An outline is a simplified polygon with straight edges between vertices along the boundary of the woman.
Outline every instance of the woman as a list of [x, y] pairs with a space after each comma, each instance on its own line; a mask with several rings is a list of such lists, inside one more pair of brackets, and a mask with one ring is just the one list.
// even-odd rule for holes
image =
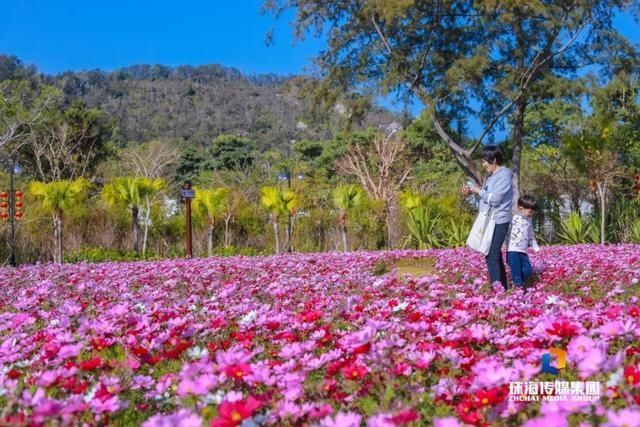
[[489, 252], [486, 256], [486, 261], [490, 280], [492, 284], [498, 281], [507, 289], [507, 278], [502, 253], [502, 247], [508, 232], [512, 216], [512, 200], [513, 196], [512, 173], [508, 168], [502, 166], [504, 159], [503, 155], [496, 146], [485, 146], [482, 153], [482, 165], [489, 175], [483, 187], [463, 185], [462, 192], [467, 196], [474, 192], [480, 197], [479, 211], [484, 212], [491, 209], [491, 216], [496, 224]]

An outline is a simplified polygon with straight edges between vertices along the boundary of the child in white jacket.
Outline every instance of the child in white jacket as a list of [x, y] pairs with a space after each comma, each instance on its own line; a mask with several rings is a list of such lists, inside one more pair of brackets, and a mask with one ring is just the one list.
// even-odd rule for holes
[[523, 288], [523, 284], [532, 273], [532, 267], [527, 253], [530, 246], [535, 252], [539, 252], [539, 247], [535, 238], [531, 222], [531, 218], [537, 210], [537, 202], [532, 196], [524, 195], [518, 199], [518, 213], [513, 216], [511, 224], [507, 246], [507, 259], [511, 272], [512, 279], [516, 288]]

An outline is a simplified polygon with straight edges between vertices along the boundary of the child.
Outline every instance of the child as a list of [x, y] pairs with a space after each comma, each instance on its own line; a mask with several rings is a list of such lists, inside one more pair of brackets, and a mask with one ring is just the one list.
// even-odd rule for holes
[[531, 246], [536, 253], [540, 250], [535, 238], [531, 222], [531, 218], [537, 209], [537, 202], [532, 196], [524, 195], [518, 199], [518, 212], [513, 217], [511, 225], [507, 247], [507, 259], [511, 272], [512, 279], [516, 288], [523, 288], [523, 284], [532, 273], [532, 267], [527, 252], [528, 248]]

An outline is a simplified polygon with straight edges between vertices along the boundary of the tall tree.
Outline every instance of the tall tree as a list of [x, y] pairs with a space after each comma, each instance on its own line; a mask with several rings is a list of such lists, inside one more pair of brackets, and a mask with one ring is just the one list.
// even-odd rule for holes
[[[55, 98], [49, 90], [45, 95], [40, 97], [39, 102], [33, 102], [37, 95], [28, 81], [16, 81], [12, 80], [2, 81], [0, 77], [0, 149], [9, 153], [15, 152], [26, 144], [33, 128], [37, 126], [42, 119], [43, 112], [47, 110]], [[0, 76], [2, 73], [2, 61], [4, 56], [0, 55]]]
[[256, 148], [254, 143], [248, 138], [235, 135], [221, 135], [214, 139], [212, 145], [208, 149], [208, 160], [209, 166], [215, 170], [223, 169], [238, 170], [243, 170], [253, 165], [256, 155]]
[[347, 217], [353, 209], [355, 209], [361, 204], [363, 197], [363, 188], [354, 184], [349, 184], [345, 185], [339, 185], [333, 192], [333, 205], [339, 209], [338, 218], [338, 223], [342, 236], [343, 248], [344, 252], [349, 252], [348, 236], [347, 229]]
[[36, 181], [30, 184], [29, 191], [36, 199], [40, 200], [43, 208], [52, 214], [54, 229], [55, 249], [53, 258], [55, 263], [63, 264], [63, 216], [64, 212], [74, 207], [82, 198], [86, 196], [86, 190], [90, 187], [90, 183], [82, 177], [73, 181], [65, 180], [49, 182], [47, 183]]
[[[511, 126], [512, 162], [515, 183], [518, 187], [526, 108], [533, 102], [563, 95], [581, 67], [595, 63], [618, 65], [622, 62], [633, 62], [634, 49], [613, 27], [613, 19], [617, 12], [632, 4], [632, 0], [493, 1], [453, 0], [348, 0], [337, 2], [318, 0], [265, 0], [264, 8], [279, 15], [292, 8], [296, 9], [295, 34], [302, 39], [311, 31], [328, 36], [328, 48], [320, 54], [317, 61], [323, 72], [320, 90], [329, 96], [337, 91], [379, 88], [385, 93], [399, 91], [415, 96], [426, 106], [436, 130], [466, 174], [479, 183], [482, 177], [473, 155], [497, 127]], [[474, 142], [466, 142], [455, 129], [463, 130], [470, 116], [475, 116], [484, 126]], [[617, 62], [611, 58], [611, 51], [623, 59]]]
[[[280, 220], [282, 216], [292, 214], [295, 210], [297, 203], [297, 199], [296, 195], [293, 191], [286, 189], [281, 189], [277, 187], [269, 186], [261, 188], [261, 201], [264, 207], [271, 213], [274, 230], [275, 246], [275, 253], [279, 254], [281, 250], [279, 231]], [[290, 244], [290, 236], [287, 236], [286, 246]]]
[[356, 140], [346, 150], [345, 154], [337, 161], [337, 169], [344, 174], [355, 176], [360, 182], [371, 198], [382, 202], [384, 211], [384, 221], [387, 232], [386, 242], [388, 247], [393, 246], [393, 220], [397, 194], [411, 173], [411, 163], [408, 157], [407, 140], [398, 136], [395, 131], [385, 135], [375, 135], [367, 140]]
[[125, 206], [131, 210], [132, 218], [133, 242], [133, 250], [137, 255], [139, 252], [139, 244], [140, 230], [139, 217], [140, 209], [148, 198], [165, 188], [165, 181], [159, 178], [154, 180], [142, 177], [119, 177], [106, 184], [103, 189], [102, 196], [108, 204], [114, 207], [121, 206]]
[[207, 222], [207, 253], [210, 258], [213, 253], [213, 236], [215, 220], [219, 217], [226, 211], [227, 201], [229, 194], [227, 188], [206, 189], [196, 188], [195, 189], [194, 208], [203, 213]]
[[48, 104], [37, 124], [31, 127], [31, 132], [26, 144], [21, 149], [21, 156], [26, 168], [34, 175], [45, 181], [65, 179], [74, 179], [80, 176], [91, 176], [101, 162], [113, 154], [110, 139], [113, 128], [113, 122], [101, 110], [86, 108], [80, 100], [73, 101], [70, 106], [65, 107], [62, 95], [57, 89], [44, 87], [35, 103], [36, 108], [52, 99]]
[[120, 171], [135, 176], [140, 176], [152, 179], [162, 178], [167, 179], [174, 178], [168, 175], [171, 170], [175, 167], [180, 158], [180, 151], [169, 142], [154, 140], [147, 143], [140, 145], [131, 146], [124, 149], [119, 153], [120, 162]]

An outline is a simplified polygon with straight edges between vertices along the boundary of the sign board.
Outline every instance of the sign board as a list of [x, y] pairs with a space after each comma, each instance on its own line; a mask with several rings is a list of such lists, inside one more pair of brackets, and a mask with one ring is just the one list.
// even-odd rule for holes
[[195, 191], [192, 189], [181, 189], [181, 197], [184, 198], [194, 198], [195, 196]]

